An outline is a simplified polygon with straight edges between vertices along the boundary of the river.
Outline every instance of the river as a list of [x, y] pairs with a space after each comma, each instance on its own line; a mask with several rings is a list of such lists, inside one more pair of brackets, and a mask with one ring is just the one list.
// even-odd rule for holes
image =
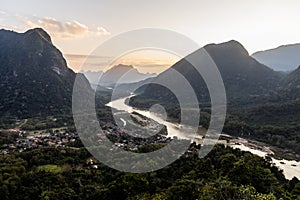
[[[132, 97], [133, 95], [127, 97], [121, 98], [110, 102], [106, 105], [110, 107], [121, 111], [125, 111], [130, 113], [132, 112], [136, 112], [144, 116], [152, 119], [157, 122], [166, 126], [168, 133], [168, 137], [172, 138], [175, 136], [181, 139], [189, 139], [198, 143], [201, 143], [202, 133], [206, 131], [201, 128], [198, 136], [192, 135], [194, 136], [187, 135], [179, 131], [178, 124], [166, 121], [156, 114], [149, 111], [147, 111], [136, 109], [130, 106], [125, 103], [126, 99]], [[260, 148], [256, 148], [252, 145], [248, 145], [248, 140], [241, 138], [235, 138], [232, 143], [225, 140], [220, 140], [219, 143], [222, 143], [233, 148], [237, 148], [244, 151], [247, 151], [259, 156], [264, 157], [267, 155], [272, 154], [268, 147], [262, 146], [257, 146]], [[284, 160], [286, 159], [279, 160], [272, 157], [272, 161], [278, 168], [282, 169], [284, 174], [287, 179], [292, 179], [294, 176], [300, 179], [300, 162], [293, 160]], [[120, 120], [126, 125], [126, 121], [123, 119]], [[223, 136], [231, 137], [227, 135]]]

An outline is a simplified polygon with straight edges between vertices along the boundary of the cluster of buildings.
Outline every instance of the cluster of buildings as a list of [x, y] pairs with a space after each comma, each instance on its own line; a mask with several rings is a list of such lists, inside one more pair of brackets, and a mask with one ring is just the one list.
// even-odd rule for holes
[[58, 130], [47, 132], [28, 134], [24, 131], [16, 130], [11, 134], [18, 134], [18, 136], [14, 142], [15, 143], [3, 144], [2, 143], [1, 149], [1, 153], [5, 155], [5, 154], [9, 154], [15, 152], [22, 152], [26, 150], [37, 148], [44, 146], [66, 147], [65, 146], [67, 145], [72, 146], [72, 143], [75, 143], [77, 139], [78, 141], [78, 137], [77, 133], [73, 133], [69, 132], [66, 130]]
[[138, 137], [134, 137], [131, 135], [138, 135], [135, 133], [130, 133], [129, 135], [129, 131], [125, 131], [116, 125], [112, 123], [102, 123], [101, 126], [102, 129], [104, 134], [98, 134], [99, 139], [98, 142], [102, 142], [103, 139], [109, 138], [114, 144], [111, 148], [119, 147], [130, 150], [131, 151], [138, 151], [141, 146], [149, 144], [165, 144], [171, 142], [172, 140], [171, 138], [161, 134], [157, 134], [153, 136], [145, 138]]
[[[0, 152], [2, 154], [9, 154], [15, 152], [23, 152], [23, 151], [41, 147], [46, 146], [52, 146], [61, 148], [70, 147], [74, 147], [75, 141], [80, 140], [77, 133], [68, 131], [64, 129], [65, 130], [57, 130], [46, 132], [37, 133], [29, 134], [24, 131], [18, 130], [13, 130], [13, 134], [17, 134], [18, 135], [13, 143], [6, 144], [2, 144]], [[121, 148], [132, 151], [137, 151], [143, 146], [149, 144], [166, 144], [172, 141], [172, 138], [165, 136], [167, 135], [158, 134], [145, 138], [131, 136], [137, 133], [131, 133], [122, 129], [115, 124], [110, 122], [99, 122], [104, 133], [97, 134], [98, 142], [100, 143], [108, 138], [109, 138], [112, 143], [112, 149], [117, 148]], [[197, 149], [189, 149], [189, 151], [193, 151]]]

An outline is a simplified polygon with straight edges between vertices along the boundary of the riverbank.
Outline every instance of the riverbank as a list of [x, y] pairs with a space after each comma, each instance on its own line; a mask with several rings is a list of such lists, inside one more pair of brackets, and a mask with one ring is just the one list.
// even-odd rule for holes
[[262, 151], [263, 152], [270, 156], [271, 156], [279, 160], [283, 159], [288, 160], [294, 160], [300, 162], [300, 155], [287, 149], [283, 149], [278, 147], [271, 146], [263, 142], [247, 138], [237, 137], [227, 134], [223, 133], [220, 139], [222, 138], [226, 140], [230, 140], [231, 142], [232, 143], [241, 144], [250, 148], [254, 150]]
[[280, 169], [283, 170], [283, 173], [287, 179], [291, 180], [294, 177], [298, 177], [296, 178], [300, 179], [300, 162], [296, 160], [289, 160], [281, 158], [278, 157], [274, 152], [271, 147], [268, 146], [263, 143], [257, 141], [244, 139], [245, 138], [233, 138], [232, 136], [228, 135], [222, 135], [231, 138], [227, 144], [229, 146], [233, 148], [237, 148], [244, 151], [247, 151], [264, 158], [269, 157], [271, 162]]
[[[222, 134], [222, 137], [228, 137], [224, 139], [220, 138], [218, 142], [231, 147], [240, 149], [244, 151], [248, 151], [256, 155], [263, 157], [267, 156], [271, 158], [272, 162], [278, 167], [283, 170], [283, 172], [287, 179], [292, 179], [294, 176], [300, 179], [300, 163], [296, 160], [289, 160], [286, 158], [282, 160], [282, 157], [278, 158], [277, 152], [282, 152], [281, 155], [282, 155], [284, 151], [281, 151], [263, 143], [253, 140], [237, 137], [231, 136], [227, 134]], [[122, 110], [130, 113], [135, 112], [148, 118], [150, 118], [157, 122], [166, 126], [168, 133], [167, 137], [172, 137], [170, 138], [176, 137], [182, 139], [190, 139], [191, 141], [195, 141], [200, 144], [201, 144], [203, 133], [203, 128], [200, 128], [201, 134], [197, 133], [199, 137], [191, 138], [196, 136], [192, 135], [186, 135], [179, 131], [177, 123], [173, 123], [169, 121], [162, 119], [157, 115], [148, 111], [136, 109], [126, 104], [127, 99], [131, 97], [131, 96], [123, 98], [118, 99], [108, 103], [109, 104], [105, 104], [110, 107], [118, 110]]]

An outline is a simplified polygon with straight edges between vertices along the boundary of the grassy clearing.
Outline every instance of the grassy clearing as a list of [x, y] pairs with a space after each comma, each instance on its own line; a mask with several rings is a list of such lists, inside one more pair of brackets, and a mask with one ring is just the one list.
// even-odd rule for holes
[[54, 173], [59, 173], [63, 170], [62, 169], [60, 166], [56, 165], [47, 164], [49, 165], [44, 165], [38, 166], [38, 170], [40, 171], [44, 171]]

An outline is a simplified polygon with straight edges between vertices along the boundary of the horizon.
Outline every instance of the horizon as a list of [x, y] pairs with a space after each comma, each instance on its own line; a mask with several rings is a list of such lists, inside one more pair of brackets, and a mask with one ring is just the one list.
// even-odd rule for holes
[[[66, 60], [68, 67], [77, 73], [88, 72], [105, 72], [114, 67], [120, 65], [132, 66], [140, 72], [144, 74], [151, 73], [158, 75], [166, 70], [171, 67], [183, 58], [179, 56], [166, 51], [160, 50], [146, 49], [138, 50], [131, 52], [127, 53], [107, 64], [107, 58], [111, 58], [109, 56], [99, 55], [68, 54], [65, 54], [62, 50], [58, 48], [61, 52]], [[243, 44], [237, 40], [232, 39], [219, 43], [210, 43], [203, 45], [200, 49], [208, 45], [215, 45], [222, 44], [234, 41], [240, 44], [248, 53], [251, 58], [254, 54], [266, 51], [273, 50], [283, 47], [299, 45], [300, 43], [284, 44], [274, 48], [268, 49], [260, 50], [251, 54]], [[11, 31], [22, 34], [28, 31], [40, 28], [48, 34], [49, 34], [52, 40], [53, 38], [44, 28], [40, 27], [36, 27], [21, 32], [13, 30], [2, 28], [0, 30]], [[198, 50], [197, 48], [186, 55], [190, 54]], [[106, 62], [101, 62], [102, 58]], [[146, 56], [148, 57], [147, 59], [143, 58]], [[53, 42], [52, 41], [53, 45], [57, 47]], [[151, 70], [146, 69], [151, 67]], [[277, 71], [283, 71], [281, 70], [274, 70]], [[289, 70], [282, 72], [288, 72]], [[269, 65], [268, 67], [272, 69]], [[296, 69], [298, 67], [293, 67]]]
[[[92, 72], [105, 72], [118, 65], [122, 65], [131, 66], [136, 69], [141, 73], [146, 74], [154, 74], [158, 75], [166, 70], [171, 67], [183, 58], [179, 56], [163, 50], [151, 49], [142, 49], [127, 53], [107, 64], [107, 58], [112, 58], [106, 55], [100, 55], [66, 54], [53, 43], [53, 38], [49, 32], [42, 27], [34, 27], [36, 28], [31, 28], [24, 31], [19, 31], [2, 28], [0, 30], [11, 31], [22, 34], [28, 31], [40, 28], [51, 36], [52, 44], [60, 50], [67, 63], [67, 66], [75, 72], [77, 73]], [[259, 50], [251, 54], [245, 46], [239, 41], [234, 39], [230, 39], [230, 40], [219, 43], [209, 43], [199, 47], [200, 49], [208, 45], [215, 45], [227, 43], [233, 41], [235, 41], [242, 45], [243, 48], [248, 52], [249, 56], [262, 52], [271, 50], [275, 50], [282, 47], [290, 46], [299, 45], [300, 43], [283, 44], [274, 48], [268, 49]], [[199, 49], [195, 49], [188, 53], [186, 56], [198, 50]], [[266, 66], [271, 69], [273, 69], [269, 66]], [[298, 67], [293, 67], [296, 69]], [[106, 62], [100, 61], [102, 60]], [[151, 68], [151, 70], [147, 69]]]
[[[40, 27], [46, 30], [51, 36], [54, 45], [62, 51], [64, 55], [88, 55], [98, 46], [105, 41], [121, 33], [128, 31], [147, 27], [162, 28], [180, 33], [190, 38], [196, 42], [201, 46], [212, 43], [221, 43], [229, 41], [233, 39], [240, 42], [247, 50], [251, 56], [255, 52], [276, 48], [283, 45], [300, 43], [298, 35], [300, 28], [296, 22], [300, 20], [298, 13], [300, 2], [295, 0], [284, 1], [273, 1], [269, 0], [261, 1], [242, 1], [233, 0], [222, 2], [216, 0], [212, 1], [194, 1], [187, 3], [179, 1], [168, 1], [160, 2], [156, 1], [146, 2], [140, 2], [135, 0], [130, 4], [120, 1], [114, 4], [103, 1], [93, 1], [88, 4], [83, 1], [78, 1], [70, 7], [70, 1], [63, 2], [56, 0], [49, 2], [42, 2], [34, 0], [23, 2], [12, 0], [3, 0], [0, 12], [0, 28], [23, 32], [28, 29]], [[83, 63], [82, 58], [77, 58], [77, 60], [71, 59], [67, 59], [69, 67], [75, 71], [79, 71], [78, 63]], [[174, 64], [174, 59], [170, 60], [158, 58], [157, 60], [161, 59], [162, 67], [165, 68]], [[144, 58], [138, 57], [131, 62], [133, 63], [145, 61]], [[156, 9], [159, 4], [161, 9]], [[152, 64], [148, 62], [144, 65]]]

